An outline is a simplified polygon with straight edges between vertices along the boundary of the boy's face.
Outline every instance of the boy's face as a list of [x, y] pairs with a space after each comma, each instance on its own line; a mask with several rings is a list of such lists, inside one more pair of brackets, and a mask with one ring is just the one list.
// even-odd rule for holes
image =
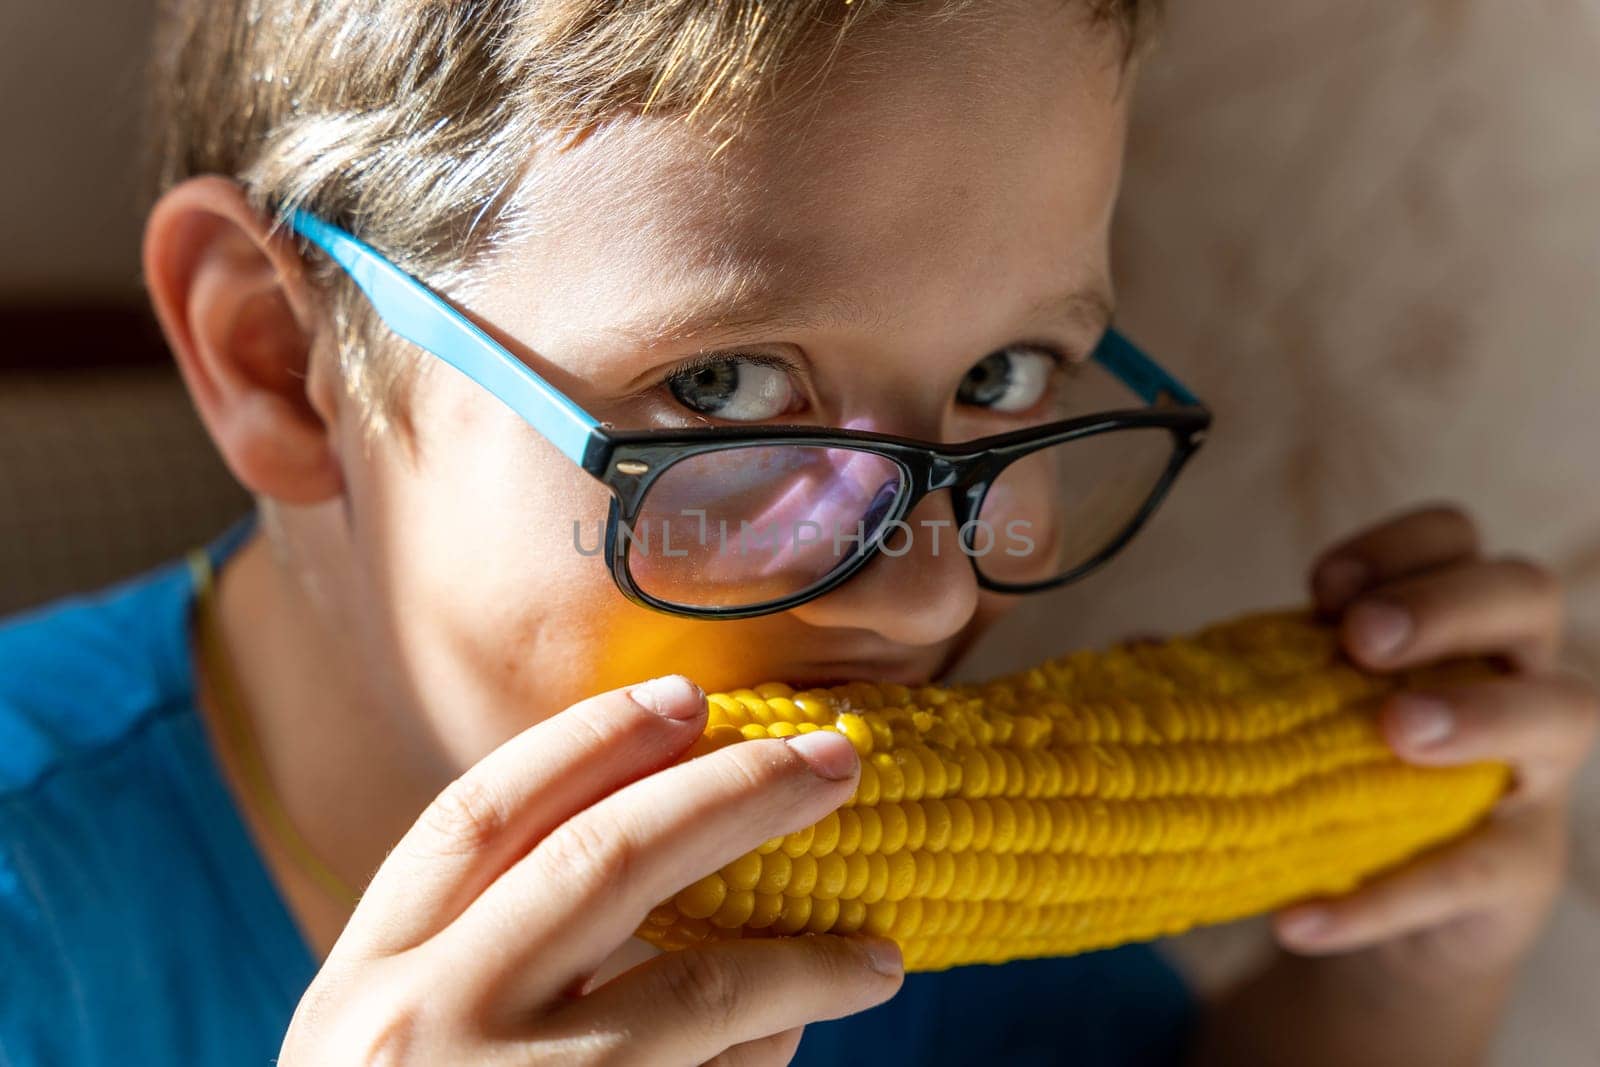
[[[533, 224], [458, 302], [529, 364], [607, 423], [629, 428], [776, 422], [858, 427], [931, 440], [964, 440], [1044, 420], [1025, 393], [1042, 377], [1061, 387], [1049, 350], [1082, 362], [1103, 330], [1110, 301], [1108, 231], [1120, 175], [1128, 76], [1113, 32], [1090, 32], [1070, 7], [1043, 0], [944, 25], [911, 21], [860, 40], [872, 47], [841, 59], [814, 105], [758, 117], [724, 150], [672, 119], [618, 120], [563, 152], [541, 151], [521, 196]], [[418, 460], [407, 465], [392, 448], [364, 457], [352, 439], [344, 453], [356, 539], [420, 697], [459, 725], [465, 704], [481, 710], [482, 745], [595, 692], [661, 673], [683, 672], [710, 690], [780, 678], [802, 683], [852, 676], [912, 682], [931, 678], [978, 630], [1014, 601], [978, 592], [970, 564], [945, 535], [937, 553], [925, 536], [902, 558], [881, 557], [839, 590], [790, 612], [739, 622], [703, 622], [654, 613], [626, 602], [593, 552], [609, 495], [488, 393], [442, 364], [430, 362], [413, 395]], [[1011, 375], [1010, 393], [978, 388], [974, 368], [989, 356]], [[951, 518], [947, 492], [928, 498], [909, 521]], [[691, 376], [672, 378], [689, 358], [711, 354], [727, 357]]]

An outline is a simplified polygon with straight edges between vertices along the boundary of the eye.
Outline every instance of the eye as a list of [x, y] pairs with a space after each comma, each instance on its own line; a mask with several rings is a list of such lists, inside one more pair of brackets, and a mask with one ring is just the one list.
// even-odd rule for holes
[[676, 400], [690, 410], [700, 414], [733, 421], [761, 421], [777, 417], [794, 409], [800, 397], [786, 366], [781, 362], [753, 357], [734, 357], [720, 356], [704, 360], [676, 372], [667, 379], [667, 385]]
[[1016, 413], [1029, 410], [1041, 400], [1060, 361], [1050, 353], [1029, 347], [1013, 346], [993, 352], [971, 368], [959, 386], [957, 393], [958, 402], [1003, 413]]

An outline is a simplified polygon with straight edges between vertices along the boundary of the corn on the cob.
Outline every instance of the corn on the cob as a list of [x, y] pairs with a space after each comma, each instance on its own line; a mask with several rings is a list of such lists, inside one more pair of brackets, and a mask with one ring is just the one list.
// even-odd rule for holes
[[1389, 676], [1365, 675], [1340, 657], [1333, 631], [1298, 611], [1262, 614], [1211, 627], [1190, 638], [1072, 654], [985, 685], [908, 687], [862, 683], [799, 692], [777, 683], [710, 696], [710, 725], [690, 756], [744, 740], [829, 729], [845, 733], [861, 756], [861, 778], [852, 800], [814, 826], [771, 841], [679, 893], [650, 914], [639, 935], [664, 949], [711, 939], [862, 930], [897, 939], [909, 971], [1072, 953], [1170, 934], [1267, 910], [1310, 895], [1339, 892], [1470, 826], [1495, 802], [1507, 779], [1498, 763], [1422, 770], [1393, 757], [1374, 726], [1378, 698], [1400, 687], [1463, 678], [1490, 669], [1471, 661]]

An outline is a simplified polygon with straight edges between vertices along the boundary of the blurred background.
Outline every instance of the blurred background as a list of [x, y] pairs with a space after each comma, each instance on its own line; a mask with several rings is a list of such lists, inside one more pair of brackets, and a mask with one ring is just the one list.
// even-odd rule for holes
[[[1235, 612], [1302, 601], [1310, 559], [1334, 538], [1420, 500], [1456, 499], [1478, 515], [1491, 550], [1537, 555], [1569, 582], [1574, 664], [1600, 669], [1600, 161], [1600, 0], [1420, 0], [1174, 0], [1164, 39], [1140, 87], [1116, 251], [1124, 326], [1217, 409], [1212, 439], [1150, 528], [1104, 573], [1030, 607], [978, 650], [967, 671], [984, 674], [1135, 632], [1180, 631]], [[104, 583], [170, 557], [208, 537], [249, 506], [200, 431], [142, 302], [137, 251], [141, 217], [138, 94], [152, 0], [0, 6], [0, 135], [10, 147], [0, 180], [0, 614]], [[1495, 1060], [1499, 1066], [1595, 1064], [1600, 1041], [1600, 774], [1592, 765], [1579, 791], [1574, 874], [1525, 977]], [[1204, 986], [1224, 981], [1262, 945], [1257, 923], [1182, 938], [1174, 949]]]
[[142, 295], [138, 257], [143, 192], [140, 120], [145, 45], [155, 5], [153, 0], [68, 0], [49, 4], [0, 3], [0, 133], [7, 163], [0, 167], [0, 455], [0, 615], [67, 591], [92, 588], [177, 554], [249, 507], [249, 500], [229, 478], [192, 413]]

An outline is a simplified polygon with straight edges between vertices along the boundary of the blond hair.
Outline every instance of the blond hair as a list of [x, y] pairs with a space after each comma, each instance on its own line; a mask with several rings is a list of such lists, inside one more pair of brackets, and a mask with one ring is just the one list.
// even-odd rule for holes
[[[974, 17], [986, 0], [165, 0], [160, 13], [151, 81], [155, 193], [198, 174], [223, 174], [239, 180], [256, 209], [281, 221], [300, 206], [353, 230], [405, 268], [442, 290], [462, 287], [505, 229], [507, 205], [537, 146], [629, 111], [669, 113], [733, 131], [752, 106], [774, 97], [780, 74], [820, 55], [805, 73], [818, 78], [850, 28], [865, 20], [920, 15]], [[344, 385], [366, 413], [369, 432], [405, 420], [402, 395], [415, 352], [390, 342], [349, 282], [322, 262], [315, 278], [329, 298]], [[1066, 0], [1124, 33], [1131, 50], [1158, 0]]]

